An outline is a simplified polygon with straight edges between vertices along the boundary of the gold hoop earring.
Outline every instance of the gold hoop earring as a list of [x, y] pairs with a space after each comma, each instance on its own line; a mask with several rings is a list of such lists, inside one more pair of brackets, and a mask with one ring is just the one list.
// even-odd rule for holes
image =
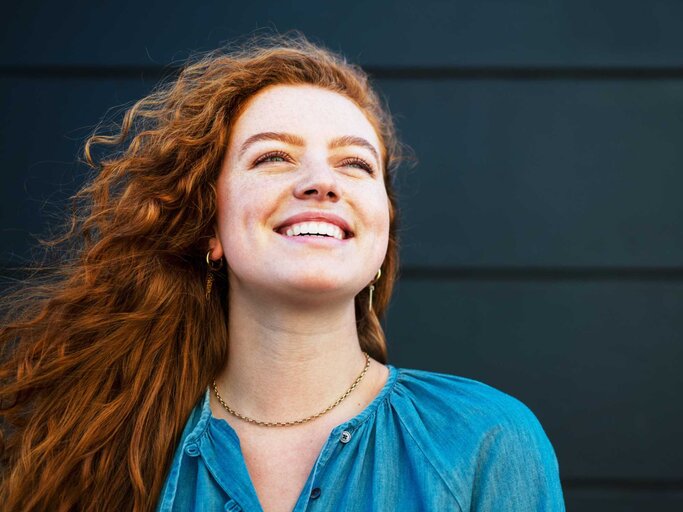
[[205, 290], [205, 298], [208, 302], [213, 285], [214, 279], [214, 273], [222, 269], [223, 265], [223, 257], [218, 260], [210, 260], [211, 249], [207, 252], [206, 259], [208, 270], [206, 283]]
[[381, 269], [378, 269], [377, 275], [376, 276], [374, 280], [370, 283], [369, 288], [369, 311], [373, 310], [372, 304], [373, 306], [373, 296], [375, 287], [375, 283], [377, 283], [381, 276]]

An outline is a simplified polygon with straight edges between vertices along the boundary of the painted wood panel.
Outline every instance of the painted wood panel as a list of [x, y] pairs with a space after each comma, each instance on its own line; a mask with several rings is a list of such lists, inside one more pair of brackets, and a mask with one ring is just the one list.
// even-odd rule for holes
[[683, 358], [683, 283], [656, 282], [580, 281], [535, 282], [531, 281], [453, 281], [433, 279], [406, 279], [399, 283], [387, 320], [390, 362], [397, 366], [430, 369], [483, 381], [522, 400], [537, 414], [556, 449], [563, 478], [634, 480], [683, 479], [680, 427], [683, 422], [683, 402], [679, 399], [683, 383], [680, 362]]
[[68, 65], [85, 66], [135, 65], [139, 66], [164, 65], [185, 57], [188, 51], [203, 48], [207, 49], [256, 29], [275, 28], [280, 31], [297, 28], [365, 65], [399, 67], [520, 66], [527, 67], [564, 66], [648, 66], [674, 67], [683, 64], [683, 33], [680, 29], [683, 5], [675, 0], [640, 1], [538, 0], [427, 1], [385, 0], [370, 2], [346, 2], [337, 0], [323, 3], [307, 0], [295, 3], [266, 1], [239, 2], [214, 0], [203, 2], [149, 0], [145, 2], [122, 1], [93, 3], [81, 0], [62, 2], [14, 2], [6, 14], [0, 37], [0, 66]]
[[573, 512], [640, 512], [645, 511], [668, 512], [680, 512], [683, 508], [683, 491], [658, 491], [654, 490], [648, 491], [635, 491], [624, 489], [614, 491], [597, 489], [587, 490], [565, 490], [566, 510]]

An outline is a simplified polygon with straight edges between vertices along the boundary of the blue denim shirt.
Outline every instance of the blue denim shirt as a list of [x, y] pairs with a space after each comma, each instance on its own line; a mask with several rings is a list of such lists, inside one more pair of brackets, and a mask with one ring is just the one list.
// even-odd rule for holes
[[[564, 505], [556, 458], [552, 447], [537, 419], [521, 402], [482, 383], [455, 376], [387, 365], [390, 373], [382, 390], [360, 414], [332, 430], [316, 461], [293, 511], [564, 511]], [[189, 417], [158, 503], [158, 511], [262, 511], [244, 460], [236, 433], [226, 421], [211, 416], [208, 389]]]

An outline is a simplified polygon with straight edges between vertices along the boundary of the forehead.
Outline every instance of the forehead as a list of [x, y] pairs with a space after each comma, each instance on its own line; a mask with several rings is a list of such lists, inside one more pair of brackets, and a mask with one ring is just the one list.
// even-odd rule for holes
[[261, 132], [282, 132], [293, 133], [308, 139], [321, 139], [328, 140], [339, 136], [350, 135], [363, 137], [380, 149], [380, 143], [376, 131], [363, 112], [356, 104], [345, 96], [319, 87], [308, 85], [278, 85], [268, 87], [260, 91], [249, 100], [233, 126], [230, 146], [236, 146], [253, 134]]

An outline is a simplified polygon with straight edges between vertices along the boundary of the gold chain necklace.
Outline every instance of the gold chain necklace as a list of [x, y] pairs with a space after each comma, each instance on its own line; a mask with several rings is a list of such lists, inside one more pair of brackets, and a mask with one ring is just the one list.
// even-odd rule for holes
[[366, 358], [366, 362], [365, 367], [349, 389], [331, 405], [324, 410], [316, 414], [303, 419], [285, 422], [265, 422], [256, 420], [245, 416], [238, 413], [228, 406], [219, 394], [216, 381], [213, 381], [213, 390], [221, 406], [231, 414], [245, 421], [258, 425], [269, 427], [283, 427], [301, 424], [312, 420], [328, 412], [342, 402], [357, 386], [363, 378], [369, 368], [370, 358], [367, 352], [363, 352]]

